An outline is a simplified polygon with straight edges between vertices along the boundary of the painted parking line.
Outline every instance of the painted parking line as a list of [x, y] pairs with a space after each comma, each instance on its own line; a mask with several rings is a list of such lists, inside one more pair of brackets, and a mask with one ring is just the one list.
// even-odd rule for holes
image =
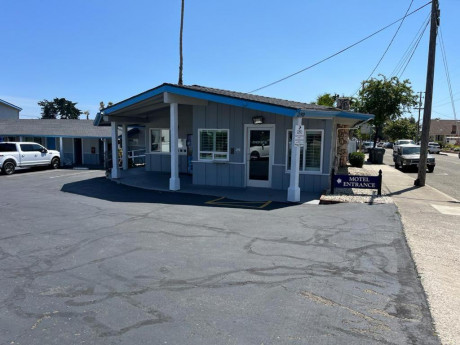
[[99, 172], [100, 171], [83, 171], [85, 172], [81, 172], [66, 174], [54, 176], [50, 176], [49, 178], [51, 179], [65, 177], [69, 177], [74, 176], [87, 174]]
[[[225, 198], [227, 197], [221, 197], [216, 199], [215, 199], [205, 202], [205, 204], [211, 205], [222, 206], [243, 208], [262, 209], [266, 207], [272, 203], [272, 201], [237, 201], [230, 199]], [[230, 201], [226, 201], [226, 199], [228, 200]]]

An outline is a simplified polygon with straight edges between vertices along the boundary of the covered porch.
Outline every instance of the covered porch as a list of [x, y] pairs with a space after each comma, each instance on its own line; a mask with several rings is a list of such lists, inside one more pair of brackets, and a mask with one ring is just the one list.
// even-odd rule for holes
[[[246, 187], [246, 188], [223, 187], [217, 186], [193, 185], [192, 176], [185, 174], [180, 174], [181, 188], [177, 192], [211, 196], [210, 200], [218, 198], [225, 198], [249, 202], [265, 202], [269, 201], [286, 202], [286, 191], [267, 188]], [[146, 171], [140, 168], [135, 169], [121, 170], [117, 179], [111, 179], [118, 183], [133, 187], [151, 190], [170, 192], [169, 184], [170, 174], [162, 172]], [[321, 193], [311, 193], [301, 191], [299, 203], [319, 204]]]

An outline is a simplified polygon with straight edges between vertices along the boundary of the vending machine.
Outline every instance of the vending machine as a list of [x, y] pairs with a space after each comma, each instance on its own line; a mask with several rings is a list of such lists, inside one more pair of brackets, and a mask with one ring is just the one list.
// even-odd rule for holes
[[187, 150], [187, 174], [192, 175], [193, 173], [193, 152], [192, 143], [193, 135], [191, 134], [187, 134], [186, 146]]

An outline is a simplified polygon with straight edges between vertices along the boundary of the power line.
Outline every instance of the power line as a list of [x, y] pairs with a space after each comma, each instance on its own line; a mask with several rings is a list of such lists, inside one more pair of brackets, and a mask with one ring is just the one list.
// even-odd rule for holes
[[401, 58], [393, 71], [392, 70], [391, 76], [394, 76], [398, 75], [409, 58], [415, 47], [423, 35], [424, 31], [430, 20], [430, 14], [428, 14], [425, 20], [422, 24], [411, 42]]
[[261, 90], [285, 80], [290, 78], [305, 71], [314, 67], [342, 53], [361, 43], [383, 31], [388, 28], [399, 22], [409, 16], [417, 12], [427, 6], [431, 3], [431, 1], [415, 10], [403, 17], [384, 27], [371, 34], [349, 46], [321, 60], [309, 66], [291, 74], [278, 80], [248, 92], [249, 93], [253, 93], [257, 91]]
[[413, 49], [411, 54], [404, 67], [398, 77], [399, 78], [401, 78], [410, 62], [415, 52], [416, 51], [421, 40], [422, 39], [427, 27], [428, 27], [429, 22], [428, 22], [425, 27], [422, 33], [421, 33], [417, 42]]
[[[450, 76], [447, 61], [444, 42], [441, 27], [439, 30], [440, 34], [439, 36], [442, 55], [444, 66], [445, 71], [448, 85], [449, 92], [451, 100], [452, 108], [454, 116], [454, 120], [456, 120], [457, 119], [456, 114], [455, 104], [454, 102], [452, 88]], [[458, 129], [457, 127], [457, 133], [455, 134], [458, 134]]]
[[413, 3], [413, 0], [411, 0], [411, 1], [408, 8], [407, 9], [404, 16], [399, 25], [395, 33], [392, 38], [383, 54], [377, 64], [372, 71], [366, 80], [369, 80], [382, 61], [392, 44], [398, 33], [400, 29], [403, 24], [406, 17]]
[[[399, 31], [413, 3], [413, 0], [411, 0], [409, 6], [406, 11], [404, 16], [399, 25], [397, 29], [383, 54], [374, 68], [367, 78], [365, 79], [366, 81], [370, 79], [382, 61], [391, 46]], [[352, 98], [353, 97], [359, 92], [360, 88], [358, 88], [353, 94]]]

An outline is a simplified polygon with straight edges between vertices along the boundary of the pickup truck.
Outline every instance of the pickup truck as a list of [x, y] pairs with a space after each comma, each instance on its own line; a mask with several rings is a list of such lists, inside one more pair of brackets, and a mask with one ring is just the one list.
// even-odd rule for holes
[[[406, 171], [412, 167], [418, 167], [420, 160], [420, 149], [421, 149], [419, 145], [409, 144], [404, 145], [399, 145], [396, 153], [394, 157], [395, 167], [396, 169], [400, 168], [402, 171]], [[427, 168], [430, 173], [433, 172], [436, 164], [435, 162], [435, 158], [429, 154], [427, 156]]]
[[0, 168], [4, 174], [9, 175], [13, 174], [17, 167], [26, 168], [40, 166], [49, 166], [54, 169], [60, 168], [60, 155], [59, 151], [49, 150], [44, 147], [43, 146], [33, 142], [2, 142], [0, 145]]

